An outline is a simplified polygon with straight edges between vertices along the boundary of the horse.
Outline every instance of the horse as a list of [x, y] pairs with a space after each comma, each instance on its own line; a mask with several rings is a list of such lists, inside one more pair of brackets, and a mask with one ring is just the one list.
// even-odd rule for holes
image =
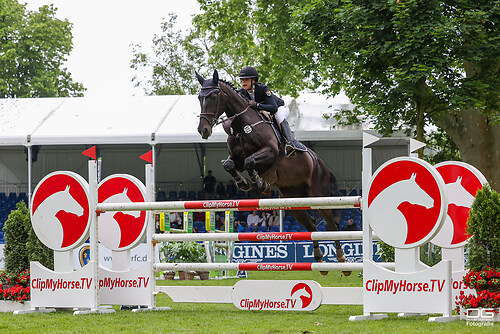
[[[228, 136], [227, 143], [229, 155], [227, 159], [223, 161], [223, 167], [234, 179], [239, 188], [246, 191], [255, 188], [265, 195], [270, 195], [271, 185], [278, 189], [280, 197], [315, 197], [340, 196], [335, 176], [315, 152], [310, 149], [306, 151], [296, 151], [293, 156], [287, 157], [284, 151], [284, 143], [279, 140], [269, 121], [258, 111], [250, 106], [247, 100], [240, 96], [234, 87], [229, 83], [219, 79], [216, 69], [211, 78], [205, 79], [196, 72], [201, 88], [198, 97], [200, 102], [201, 110], [198, 131], [203, 139], [207, 139], [212, 133], [213, 127], [221, 122]], [[317, 231], [315, 222], [305, 210], [291, 210], [290, 214], [310, 232]], [[334, 218], [339, 213], [335, 210], [318, 210], [320, 214], [326, 221], [328, 231], [338, 231], [339, 228]], [[318, 241], [313, 241], [314, 257], [315, 261], [322, 262], [323, 256]], [[340, 242], [335, 240], [336, 256], [339, 262], [346, 261]], [[240, 174], [245, 171], [249, 174], [249, 180]], [[351, 272], [343, 272], [347, 276]], [[225, 114], [225, 118], [219, 120]]]

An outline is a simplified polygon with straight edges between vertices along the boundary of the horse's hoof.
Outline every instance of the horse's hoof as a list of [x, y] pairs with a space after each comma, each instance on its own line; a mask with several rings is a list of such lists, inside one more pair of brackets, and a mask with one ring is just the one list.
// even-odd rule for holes
[[[327, 271], [320, 271], [321, 275], [325, 276], [328, 275], [329, 272]], [[319, 261], [317, 262], [325, 263], [325, 261]]]
[[345, 276], [350, 276], [352, 272], [350, 271], [342, 271], [342, 274]]

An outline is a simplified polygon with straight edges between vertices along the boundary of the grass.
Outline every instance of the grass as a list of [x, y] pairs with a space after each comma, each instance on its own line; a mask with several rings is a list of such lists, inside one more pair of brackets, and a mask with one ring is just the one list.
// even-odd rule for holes
[[[49, 314], [31, 314], [15, 316], [9, 313], [0, 313], [0, 333], [150, 333], [385, 333], [478, 333], [500, 333], [500, 323], [479, 328], [463, 321], [458, 321], [445, 324], [427, 322], [428, 316], [423, 316], [408, 318], [399, 318], [392, 313], [388, 319], [375, 321], [353, 322], [348, 321], [349, 315], [358, 315], [363, 313], [362, 306], [348, 306], [324, 305], [315, 311], [307, 312], [261, 311], [247, 311], [239, 310], [231, 304], [174, 304], [168, 296], [162, 294], [157, 297], [157, 305], [172, 307], [169, 311], [131, 313], [130, 311], [120, 311], [116, 306], [117, 312], [112, 314], [73, 316], [72, 312], [65, 311]], [[362, 280], [356, 272], [349, 277], [341, 277], [337, 272], [332, 272], [327, 276], [322, 276], [316, 272], [250, 272], [249, 279], [315, 280], [323, 286], [361, 286]], [[159, 285], [173, 284], [178, 285], [233, 285], [238, 279], [226, 279], [228, 280], [192, 281], [158, 281]]]

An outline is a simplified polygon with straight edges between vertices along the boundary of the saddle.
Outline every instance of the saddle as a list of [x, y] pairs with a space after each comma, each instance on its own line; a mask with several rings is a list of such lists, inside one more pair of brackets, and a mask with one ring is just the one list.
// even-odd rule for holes
[[[284, 142], [284, 138], [281, 133], [281, 130], [280, 125], [277, 121], [273, 114], [270, 113], [266, 111], [261, 111], [261, 114], [267, 118], [279, 143], [280, 144]], [[295, 138], [295, 134], [296, 133], [292, 132], [292, 139], [295, 145], [295, 150], [298, 151], [307, 152], [308, 148], [303, 144]]]

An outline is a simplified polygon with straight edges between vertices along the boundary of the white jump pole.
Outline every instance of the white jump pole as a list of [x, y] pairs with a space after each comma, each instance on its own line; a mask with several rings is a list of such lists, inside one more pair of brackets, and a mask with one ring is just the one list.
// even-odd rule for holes
[[[319, 263], [313, 262], [315, 263], [154, 263], [154, 270], [181, 271], [192, 270], [199, 271], [363, 271], [363, 263]], [[394, 263], [380, 263], [381, 266], [390, 269], [394, 269]]]
[[322, 197], [300, 198], [284, 198], [262, 199], [234, 200], [187, 201], [153, 202], [117, 203], [98, 203], [95, 209], [99, 212], [112, 211], [142, 211], [147, 210], [158, 211], [181, 212], [188, 211], [195, 212], [218, 211], [228, 210], [239, 211], [248, 211], [273, 209], [277, 210], [281, 209], [290, 210], [327, 209], [357, 208], [361, 207], [362, 199], [360, 196], [350, 196], [346, 197]]
[[169, 241], [167, 242], [178, 241], [287, 241], [310, 240], [361, 240], [363, 236], [363, 231], [339, 231], [335, 232], [274, 232], [252, 233], [222, 233], [218, 234], [212, 233], [173, 234], [153, 234], [153, 240], [158, 242]]

